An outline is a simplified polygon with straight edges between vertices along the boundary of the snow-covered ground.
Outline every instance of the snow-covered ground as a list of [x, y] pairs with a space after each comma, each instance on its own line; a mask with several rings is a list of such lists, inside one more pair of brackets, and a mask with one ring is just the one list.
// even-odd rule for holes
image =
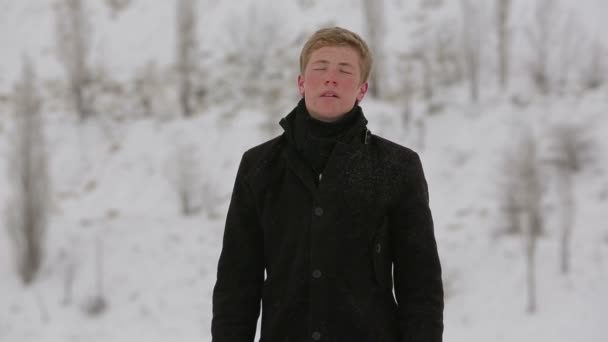
[[[109, 119], [78, 124], [67, 110], [44, 107], [53, 199], [45, 261], [39, 279], [30, 287], [22, 286], [14, 269], [12, 252], [4, 220], [0, 220], [0, 341], [210, 341], [211, 297], [227, 208], [239, 158], [246, 149], [273, 136], [267, 131], [268, 113], [216, 104], [188, 120], [169, 113], [163, 119], [137, 118], [116, 121]], [[478, 104], [470, 104], [465, 86], [443, 95], [444, 108], [426, 119], [424, 146], [420, 146], [419, 130], [403, 128], [400, 104], [366, 98], [362, 104], [373, 132], [419, 151], [427, 175], [446, 290], [445, 341], [531, 341], [540, 342], [605, 341], [601, 328], [608, 314], [608, 150], [608, 86], [577, 95], [537, 97], [518, 87], [503, 95], [489, 87]], [[548, 198], [546, 234], [539, 239], [537, 255], [537, 313], [526, 313], [526, 276], [524, 244], [519, 236], [495, 237], [502, 219], [497, 210], [501, 180], [505, 175], [501, 162], [523, 127], [531, 127], [538, 139], [545, 137], [547, 124], [566, 119], [588, 124], [588, 133], [596, 145], [595, 162], [574, 176], [576, 211], [572, 243], [572, 269], [567, 276], [559, 272], [559, 234], [555, 209], [550, 210], [553, 198]], [[90, 3], [96, 33], [93, 60], [101, 60], [117, 79], [127, 76], [151, 58], [161, 65], [171, 64], [173, 41], [173, 2], [136, 1], [113, 20], [102, 2]], [[21, 53], [27, 51], [35, 61], [42, 81], [64, 77], [53, 53], [51, 1], [0, 1], [0, 53], [0, 95], [8, 95], [19, 74]], [[271, 3], [284, 12], [285, 37], [294, 37], [320, 24], [330, 22], [362, 31], [359, 2], [333, 1], [307, 1], [314, 6], [300, 12], [293, 2]], [[176, 154], [192, 152], [193, 167], [206, 194], [207, 211], [188, 217], [181, 216], [176, 188]], [[200, 35], [223, 49], [221, 25], [234, 13], [247, 9], [232, 2], [200, 1], [199, 12], [205, 27], [199, 27]], [[7, 176], [12, 107], [0, 97], [0, 209], [9, 201], [10, 180]], [[599, 18], [608, 14], [604, 0], [579, 0], [582, 16], [594, 31], [606, 26]], [[390, 45], [403, 40], [408, 23], [399, 24], [398, 1], [386, 0], [393, 27], [387, 35]], [[102, 268], [101, 290], [108, 306], [99, 314], [91, 314], [91, 304], [98, 292], [97, 267]], [[529, 105], [517, 105], [511, 97], [524, 94]], [[547, 195], [555, 184], [549, 176]], [[522, 12], [528, 2], [516, 2]], [[424, 105], [414, 103], [415, 112]], [[286, 114], [290, 107], [279, 109]]]

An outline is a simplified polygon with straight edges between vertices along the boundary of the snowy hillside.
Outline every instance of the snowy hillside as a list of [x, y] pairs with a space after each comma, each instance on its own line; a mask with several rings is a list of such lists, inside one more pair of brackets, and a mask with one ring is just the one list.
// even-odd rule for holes
[[[52, 1], [0, 1], [0, 214], [11, 201], [10, 159], [14, 144], [13, 87], [20, 76], [22, 54], [28, 53], [35, 64], [43, 100], [42, 109], [51, 180], [52, 202], [44, 262], [38, 279], [30, 286], [23, 286], [15, 270], [13, 249], [4, 218], [0, 215], [0, 341], [210, 341], [211, 300], [226, 211], [241, 153], [281, 132], [278, 122], [295, 104], [297, 59], [302, 38], [323, 24], [341, 25], [362, 33], [364, 29], [361, 1], [263, 1], [254, 8], [243, 2], [204, 0], [198, 2], [200, 56], [206, 77], [202, 82], [210, 99], [201, 102], [192, 118], [182, 118], [176, 103], [172, 67], [174, 56], [174, 2], [133, 0], [122, 10], [113, 14], [104, 1], [87, 2], [93, 32], [92, 67], [104, 71], [105, 82], [123, 87], [114, 98], [105, 93], [97, 98], [103, 116], [80, 123], [66, 99], [64, 70], [56, 58]], [[405, 74], [397, 58], [416, 44], [417, 25], [453, 24], [456, 31], [461, 20], [459, 1], [422, 0], [412, 1], [386, 0], [386, 82], [393, 90], [385, 100], [368, 97], [361, 103], [372, 132], [419, 151], [428, 182], [446, 294], [444, 341], [527, 341], [542, 342], [605, 341], [602, 330], [608, 309], [608, 82], [591, 90], [574, 85], [544, 96], [536, 91], [525, 72], [530, 55], [523, 22], [531, 16], [532, 1], [513, 1], [514, 59], [511, 85], [505, 91], [496, 86], [493, 39], [486, 40], [479, 102], [471, 102], [465, 80], [438, 89], [430, 102], [416, 91], [410, 101], [413, 122], [404, 124], [405, 107], [400, 86], [406, 74], [419, 80], [418, 70]], [[525, 242], [520, 235], [498, 235], [505, 227], [500, 183], [510, 174], [503, 161], [527, 128], [538, 141], [543, 156], [552, 123], [579, 123], [593, 146], [591, 161], [573, 176], [575, 209], [571, 246], [571, 269], [567, 275], [560, 272], [559, 178], [546, 167], [543, 209], [546, 230], [538, 240], [536, 256], [536, 313], [527, 313]], [[266, 23], [276, 17], [277, 32], [271, 49], [285, 49], [292, 70], [285, 71], [284, 98], [268, 105], [238, 105], [252, 100], [229, 88], [244, 77], [225, 63], [226, 56], [248, 42], [246, 32], [264, 32], [251, 26]], [[154, 64], [159, 90], [154, 115], [130, 115], [130, 106], [135, 105], [132, 81], [146, 65]], [[601, 0], [577, 1], [576, 12], [580, 18], [586, 42], [597, 36], [608, 47], [604, 18], [608, 15], [608, 2]], [[202, 210], [193, 216], [182, 215], [178, 190], [184, 164], [194, 176], [190, 186], [197, 189]], [[287, 68], [272, 60], [264, 68]], [[588, 54], [580, 54], [577, 61], [584, 65]], [[570, 1], [562, 1], [563, 11], [572, 7]], [[98, 306], [101, 293], [106, 306]]]

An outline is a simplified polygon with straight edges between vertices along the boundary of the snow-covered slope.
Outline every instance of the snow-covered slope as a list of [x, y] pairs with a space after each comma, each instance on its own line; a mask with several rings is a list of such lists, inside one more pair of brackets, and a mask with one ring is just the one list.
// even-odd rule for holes
[[[420, 151], [428, 182], [446, 290], [445, 341], [527, 341], [544, 342], [603, 341], [602, 326], [608, 313], [608, 158], [608, 115], [608, 87], [561, 97], [537, 97], [527, 88], [514, 87], [503, 94], [488, 84], [482, 91], [482, 101], [470, 105], [464, 85], [440, 94], [442, 109], [425, 119], [424, 147], [419, 126], [403, 127], [399, 101], [379, 101], [367, 97], [362, 104], [373, 132]], [[4, 220], [0, 221], [0, 341], [210, 341], [211, 297], [227, 208], [239, 158], [247, 148], [273, 137], [268, 128], [269, 111], [235, 109], [228, 103], [211, 105], [192, 119], [180, 119], [171, 112], [161, 118], [102, 119], [79, 125], [67, 111], [51, 109], [44, 113], [53, 191], [53, 202], [45, 261], [39, 280], [31, 287], [22, 287], [16, 274]], [[522, 127], [530, 127], [542, 139], [548, 123], [567, 119], [589, 124], [588, 131], [596, 145], [595, 162], [575, 176], [576, 217], [572, 239], [572, 271], [566, 276], [559, 272], [559, 236], [554, 211], [547, 210], [547, 232], [539, 241], [536, 263], [538, 311], [533, 314], [526, 313], [526, 273], [523, 241], [518, 236], [495, 237], [502, 220], [497, 210], [504, 152], [512, 146]], [[94, 31], [93, 64], [102, 63], [114, 79], [125, 80], [150, 60], [167, 67], [173, 60], [173, 2], [134, 0], [128, 8], [113, 17], [102, 1], [88, 3]], [[34, 58], [42, 82], [64, 77], [54, 53], [52, 1], [0, 1], [0, 95], [8, 95], [19, 75], [21, 54], [26, 51]], [[357, 31], [363, 30], [360, 2], [336, 1], [307, 1], [312, 5], [301, 10], [296, 2], [270, 1], [260, 6], [280, 19], [282, 38], [289, 42], [325, 23], [342, 25]], [[215, 58], [231, 47], [226, 25], [251, 15], [245, 2], [199, 1], [201, 49]], [[175, 184], [179, 153], [190, 153], [208, 209], [194, 216], [182, 217]], [[8, 156], [11, 152], [11, 106], [0, 97], [0, 209], [9, 201]], [[405, 12], [420, 3], [387, 0], [387, 45], [398, 51], [412, 29]], [[604, 0], [577, 1], [578, 10], [592, 32], [605, 27], [600, 18], [608, 14]], [[91, 314], [91, 304], [98, 292], [97, 266], [103, 270], [102, 289], [107, 306], [101, 314]], [[456, 2], [445, 2], [441, 15], [458, 17], [460, 8]], [[526, 13], [528, 1], [516, 1], [516, 13]], [[425, 105], [415, 99], [412, 107], [416, 116]], [[401, 76], [399, 72], [388, 73], [393, 85]], [[292, 109], [281, 104], [275, 117]], [[512, 99], [523, 96], [526, 105]]]

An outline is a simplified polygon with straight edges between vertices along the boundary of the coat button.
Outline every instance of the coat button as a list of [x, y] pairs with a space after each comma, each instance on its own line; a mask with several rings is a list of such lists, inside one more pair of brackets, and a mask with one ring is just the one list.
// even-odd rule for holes
[[321, 338], [322, 336], [320, 332], [316, 331], [312, 333], [312, 338], [314, 341], [318, 341], [322, 339]]
[[321, 270], [315, 269], [312, 273], [313, 278], [317, 279], [321, 278], [322, 274]]
[[379, 254], [381, 253], [382, 249], [382, 247], [380, 243], [377, 243], [376, 246], [376, 253]]
[[320, 207], [316, 207], [314, 210], [315, 215], [320, 217], [321, 216], [322, 216], [324, 212], [322, 208]]

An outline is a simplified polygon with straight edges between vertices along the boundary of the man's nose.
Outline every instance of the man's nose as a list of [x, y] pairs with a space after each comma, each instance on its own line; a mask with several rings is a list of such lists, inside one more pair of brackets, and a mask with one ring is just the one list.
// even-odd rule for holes
[[333, 70], [329, 70], [326, 74], [325, 84], [328, 85], [328, 84], [332, 84], [336, 85], [337, 83], [337, 71]]

